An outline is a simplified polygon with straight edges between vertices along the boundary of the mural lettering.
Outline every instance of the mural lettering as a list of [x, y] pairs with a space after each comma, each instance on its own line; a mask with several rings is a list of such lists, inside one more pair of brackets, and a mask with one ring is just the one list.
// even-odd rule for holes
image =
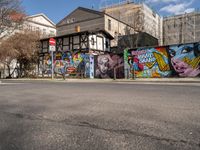
[[[139, 78], [142, 77], [146, 78], [151, 77], [166, 77], [170, 75], [171, 73], [169, 64], [168, 59], [168, 55], [165, 48], [160, 47], [156, 48], [148, 48], [144, 50], [138, 49], [134, 52], [133, 50], [132, 52], [133, 56], [129, 58], [133, 60], [129, 63], [132, 67], [132, 72], [136, 74], [134, 75]], [[141, 51], [143, 52], [140, 52]]]
[[200, 76], [200, 43], [193, 43], [191, 44], [185, 44], [166, 46], [161, 47], [143, 48], [144, 49], [139, 48], [134, 50], [126, 50], [124, 54], [124, 58], [126, 66], [125, 67], [125, 71], [128, 77], [127, 69], [131, 73], [135, 75], [135, 77], [141, 78], [170, 77], [195, 77]]

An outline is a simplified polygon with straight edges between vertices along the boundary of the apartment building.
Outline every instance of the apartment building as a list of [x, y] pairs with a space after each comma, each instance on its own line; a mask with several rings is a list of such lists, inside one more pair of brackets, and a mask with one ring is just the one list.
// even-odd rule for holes
[[139, 3], [129, 2], [130, 1], [122, 3], [121, 3], [117, 5], [114, 5], [102, 8], [102, 11], [107, 14], [117, 19], [126, 23], [132, 27], [135, 31], [140, 32], [145, 32], [158, 39], [159, 41], [159, 45], [162, 45], [163, 43], [163, 39], [162, 34], [163, 36], [162, 30], [163, 32], [162, 27], [163, 19], [154, 11], [145, 4], [143, 3], [137, 4]]
[[179, 15], [167, 17], [164, 18], [163, 23], [163, 37], [164, 45], [168, 45], [175, 44], [184, 43], [199, 42], [200, 40], [200, 12], [194, 12], [190, 13], [187, 13]]

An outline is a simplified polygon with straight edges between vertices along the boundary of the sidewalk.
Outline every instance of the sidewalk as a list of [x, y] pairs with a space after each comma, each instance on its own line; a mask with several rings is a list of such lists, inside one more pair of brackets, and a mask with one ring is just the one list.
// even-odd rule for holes
[[149, 82], [172, 83], [200, 83], [200, 78], [139, 78], [132, 80], [134, 79], [119, 79], [115, 80], [111, 79], [68, 79], [64, 80], [60, 78], [61, 79], [55, 79], [51, 80], [50, 78], [46, 78], [42, 79], [43, 78], [38, 79], [34, 79], [25, 78], [21, 79], [2, 79], [1, 78], [0, 83], [6, 81], [39, 81], [56, 82], [97, 82], [101, 83], [110, 82]]

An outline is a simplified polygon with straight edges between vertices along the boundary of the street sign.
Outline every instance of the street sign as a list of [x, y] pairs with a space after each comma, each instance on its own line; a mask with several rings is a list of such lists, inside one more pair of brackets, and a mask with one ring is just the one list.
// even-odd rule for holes
[[51, 51], [55, 52], [56, 50], [55, 46], [51, 45], [49, 47], [49, 51]]
[[50, 38], [49, 41], [49, 45], [54, 46], [56, 45], [56, 40], [54, 38]]

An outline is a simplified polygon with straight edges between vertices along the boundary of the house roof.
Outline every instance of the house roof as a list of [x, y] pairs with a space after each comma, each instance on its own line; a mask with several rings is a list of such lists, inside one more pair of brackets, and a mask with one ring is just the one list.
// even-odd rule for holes
[[100, 15], [104, 15], [104, 13], [99, 11], [87, 8], [81, 7], [76, 8], [79, 9], [90, 12], [96, 14]]
[[41, 16], [45, 18], [47, 20], [54, 26], [57, 25], [55, 23], [48, 18], [45, 14], [41, 13], [33, 15], [30, 16], [27, 16], [26, 19], [37, 17]]
[[60, 21], [56, 24], [59, 25], [61, 22], [62, 24], [63, 19], [64, 21], [65, 19], [76, 11], [78, 10], [82, 10], [90, 13], [96, 14], [102, 16], [105, 14], [102, 12], [91, 9], [82, 7], [79, 7], [77, 8], [73, 11], [70, 13]]
[[80, 10], [86, 11], [94, 14], [97, 14], [101, 16], [107, 15], [108, 16], [124, 24], [131, 28], [133, 28], [133, 27], [126, 23], [116, 18], [115, 18], [112, 16], [104, 12], [99, 11], [87, 8], [81, 7], [79, 7], [77, 8], [69, 14], [59, 22], [58, 22], [56, 26], [57, 26], [70, 15], [75, 12], [75, 11], [79, 9]]

